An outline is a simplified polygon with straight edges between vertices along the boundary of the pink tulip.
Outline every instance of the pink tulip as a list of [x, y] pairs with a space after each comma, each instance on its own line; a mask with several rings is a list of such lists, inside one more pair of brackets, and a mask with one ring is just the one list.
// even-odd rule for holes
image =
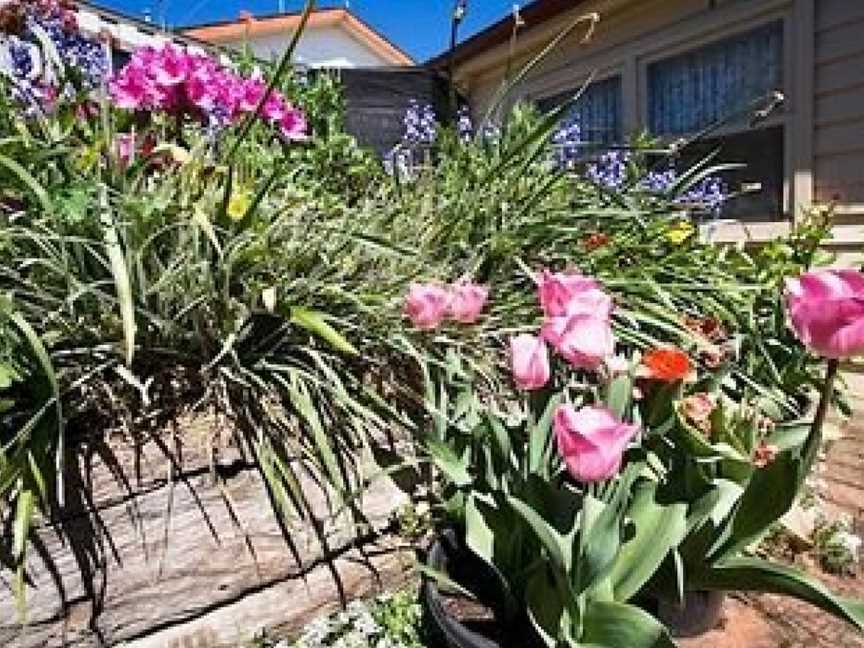
[[547, 317], [560, 317], [570, 313], [593, 314], [598, 317], [610, 317], [612, 306], [611, 298], [602, 291], [598, 283], [593, 279], [574, 274], [554, 274], [544, 269], [538, 283], [538, 290], [540, 303]]
[[820, 270], [805, 274], [798, 278], [787, 280], [786, 289], [787, 308], [791, 325], [799, 339], [814, 352], [826, 358], [842, 359], [864, 354], [864, 273], [852, 270]]
[[416, 328], [424, 330], [436, 329], [442, 322], [447, 314], [450, 298], [448, 290], [441, 286], [433, 284], [413, 284], [410, 288], [404, 304], [404, 311]]
[[453, 285], [451, 293], [452, 297], [450, 302], [449, 311], [450, 317], [456, 321], [465, 324], [472, 324], [477, 321], [487, 302], [489, 291], [487, 287], [468, 282], [464, 282]]
[[559, 451], [571, 475], [580, 482], [589, 483], [607, 480], [617, 475], [620, 470], [624, 451], [638, 431], [638, 426], [626, 424], [618, 420], [609, 409], [597, 407], [585, 407], [577, 411], [570, 405], [562, 405], [556, 410], [554, 418], [554, 428]]
[[575, 314], [570, 316], [547, 318], [540, 335], [553, 346], [560, 355], [576, 368], [592, 371], [596, 370], [609, 358], [614, 354], [615, 341], [609, 319], [583, 314]]
[[518, 387], [523, 390], [532, 391], [543, 388], [550, 379], [550, 367], [548, 351], [546, 345], [542, 339], [528, 334], [522, 334], [511, 339], [511, 366], [514, 379]]

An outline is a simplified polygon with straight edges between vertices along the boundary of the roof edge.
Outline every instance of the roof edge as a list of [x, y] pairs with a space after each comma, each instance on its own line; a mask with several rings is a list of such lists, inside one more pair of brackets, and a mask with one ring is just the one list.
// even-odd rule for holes
[[[257, 17], [252, 16], [251, 20], [237, 19], [185, 27], [179, 32], [188, 36], [213, 43], [233, 42], [244, 39], [253, 33], [263, 34], [272, 34], [299, 24], [302, 12], [288, 12]], [[344, 25], [349, 33], [390, 63], [399, 66], [412, 66], [416, 64], [413, 58], [389, 39], [357, 15], [345, 8], [324, 8], [314, 12], [311, 17], [311, 24], [317, 22], [324, 25]]]
[[[452, 54], [455, 65], [459, 65], [469, 59], [490, 49], [508, 42], [512, 36], [514, 24], [514, 17], [511, 13], [458, 44], [454, 50], [448, 49], [426, 61], [425, 65], [430, 67], [443, 68], [448, 66]], [[545, 22], [574, 9], [591, 0], [536, 0], [530, 4], [520, 9], [520, 16], [524, 23], [519, 32], [524, 33], [540, 26]]]

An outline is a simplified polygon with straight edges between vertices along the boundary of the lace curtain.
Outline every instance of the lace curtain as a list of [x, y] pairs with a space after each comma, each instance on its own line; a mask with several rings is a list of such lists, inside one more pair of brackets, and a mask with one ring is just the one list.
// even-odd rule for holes
[[655, 135], [678, 135], [695, 132], [719, 120], [730, 117], [745, 109], [754, 101], [783, 86], [783, 22], [776, 22], [760, 28], [651, 65], [648, 71], [649, 97], [649, 129]]
[[[622, 116], [622, 85], [620, 76], [617, 76], [591, 83], [585, 90], [563, 121], [566, 125], [575, 123], [580, 126], [583, 141], [590, 144], [594, 143], [603, 144], [620, 143], [623, 137]], [[544, 112], [551, 110], [568, 100], [578, 91], [578, 87], [567, 92], [539, 101], [537, 106]]]

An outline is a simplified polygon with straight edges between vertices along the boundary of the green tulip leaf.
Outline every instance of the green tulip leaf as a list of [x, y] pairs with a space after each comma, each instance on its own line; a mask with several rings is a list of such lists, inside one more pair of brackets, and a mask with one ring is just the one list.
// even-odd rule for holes
[[827, 612], [856, 626], [864, 632], [864, 602], [850, 600], [835, 596], [824, 585], [808, 575], [792, 567], [775, 564], [760, 558], [740, 557], [728, 560], [691, 576], [691, 587], [722, 591], [734, 590], [776, 594], [790, 596], [812, 604]]
[[558, 638], [567, 624], [568, 612], [554, 578], [545, 568], [535, 571], [528, 582], [526, 592], [526, 601], [528, 615], [538, 635], [548, 648], [555, 648], [559, 645]]
[[650, 615], [635, 606], [614, 602], [593, 601], [588, 604], [583, 621], [583, 635], [580, 639], [584, 644], [602, 646], [606, 648], [676, 648], [665, 627]]
[[725, 558], [734, 556], [760, 540], [771, 526], [791, 509], [797, 496], [801, 461], [791, 450], [779, 454], [771, 464], [755, 471], [735, 507], [723, 526], [722, 531], [714, 545], [709, 551], [709, 557], [712, 561], [719, 562]]
[[623, 420], [632, 402], [634, 379], [630, 372], [617, 377], [610, 382], [606, 402], [607, 406], [615, 415], [619, 419]]
[[621, 547], [621, 533], [629, 497], [634, 483], [646, 466], [641, 462], [635, 462], [628, 465], [624, 473], [619, 476], [615, 484], [613, 494], [608, 502], [601, 502], [589, 496], [584, 499], [582, 511], [582, 528], [579, 538], [580, 547], [579, 552], [580, 567], [578, 575], [577, 592], [596, 587], [607, 577], [614, 564]]
[[458, 488], [464, 488], [468, 486], [472, 483], [472, 477], [468, 470], [468, 462], [465, 457], [459, 458], [451, 446], [439, 440], [429, 438], [426, 442], [426, 449], [433, 461], [435, 465], [443, 474], [450, 481]]
[[534, 508], [514, 497], [509, 497], [508, 501], [513, 508], [522, 518], [534, 532], [546, 551], [553, 567], [561, 573], [568, 573], [572, 564], [572, 554], [569, 550], [562, 536], [538, 514]]
[[626, 601], [638, 593], [658, 569], [671, 550], [683, 540], [686, 530], [687, 505], [682, 502], [662, 506], [656, 501], [657, 489], [656, 482], [642, 480], [636, 485], [634, 498], [628, 510], [627, 517], [632, 521], [635, 528], [635, 535], [624, 544], [612, 569], [611, 578], [616, 600]]
[[553, 443], [552, 434], [552, 422], [555, 411], [563, 400], [563, 396], [559, 394], [550, 399], [540, 419], [533, 424], [528, 426], [529, 444], [529, 471], [536, 474], [542, 474], [548, 477], [548, 473], [544, 471], [544, 460]]

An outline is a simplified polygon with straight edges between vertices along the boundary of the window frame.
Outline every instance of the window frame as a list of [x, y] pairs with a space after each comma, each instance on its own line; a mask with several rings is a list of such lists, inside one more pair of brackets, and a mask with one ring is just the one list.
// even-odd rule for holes
[[619, 134], [622, 140], [627, 138], [626, 105], [625, 79], [623, 71], [612, 71], [602, 76], [583, 77], [576, 82], [568, 85], [557, 84], [553, 89], [546, 89], [527, 98], [538, 107], [541, 102], [557, 99], [570, 92], [574, 94], [581, 89], [584, 84], [589, 83], [585, 90], [592, 85], [612, 82], [617, 80], [619, 94], [619, 103], [620, 113], [618, 117]]
[[[721, 43], [726, 40], [763, 28], [775, 23], [780, 23], [783, 40], [782, 62], [783, 66], [782, 89], [787, 101], [757, 128], [761, 130], [780, 126], [784, 128], [782, 211], [775, 220], [763, 219], [759, 222], [791, 222], [794, 218], [793, 211], [795, 186], [792, 176], [794, 168], [796, 105], [794, 92], [796, 83], [794, 71], [795, 49], [800, 46], [793, 29], [791, 10], [787, 7], [770, 11], [748, 21], [724, 25], [682, 39], [674, 45], [660, 45], [638, 55], [636, 64], [638, 119], [639, 127], [646, 130], [650, 122], [650, 69], [653, 64]], [[712, 132], [712, 138], [747, 133], [750, 129], [746, 124], [726, 124]], [[662, 142], [669, 143], [683, 137], [677, 134], [670, 136], [659, 136]]]

